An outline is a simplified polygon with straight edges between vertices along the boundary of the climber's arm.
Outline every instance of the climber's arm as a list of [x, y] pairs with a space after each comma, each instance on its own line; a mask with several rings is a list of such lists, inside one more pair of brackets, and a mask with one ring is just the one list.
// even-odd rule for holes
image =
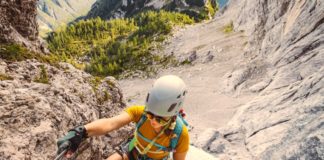
[[117, 129], [131, 122], [132, 120], [130, 116], [127, 112], [123, 111], [122, 113], [114, 117], [110, 118], [106, 118], [97, 120], [87, 124], [85, 126], [88, 136], [92, 136], [103, 135], [109, 132]]
[[185, 159], [187, 152], [177, 153], [175, 152], [173, 155], [173, 160], [185, 160]]

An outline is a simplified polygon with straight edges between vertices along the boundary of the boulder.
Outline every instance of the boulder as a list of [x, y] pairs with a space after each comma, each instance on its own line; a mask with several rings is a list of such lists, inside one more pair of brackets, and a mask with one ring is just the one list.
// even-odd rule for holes
[[36, 6], [37, 0], [23, 1], [19, 0], [19, 1], [8, 0], [10, 1], [1, 1], [0, 6], [0, 43], [16, 43], [21, 44], [32, 50], [36, 50], [41, 51], [40, 47], [40, 43], [38, 39], [38, 26], [36, 21], [36, 17], [37, 13]]
[[213, 60], [214, 58], [213, 52], [212, 51], [208, 51], [208, 53], [206, 55], [205, 60], [204, 58], [203, 63], [207, 63]]

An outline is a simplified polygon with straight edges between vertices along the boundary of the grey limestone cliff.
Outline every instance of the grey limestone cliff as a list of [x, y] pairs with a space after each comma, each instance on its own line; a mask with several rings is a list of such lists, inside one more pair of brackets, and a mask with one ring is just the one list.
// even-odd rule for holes
[[[73, 67], [72, 65], [64, 63], [60, 64], [60, 68], [58, 68], [32, 60], [28, 60], [20, 62], [7, 62], [0, 59], [0, 75], [6, 75], [11, 79], [0, 81], [0, 151], [0, 159], [54, 159], [57, 149], [56, 140], [66, 134], [68, 130], [80, 125], [93, 121], [97, 119], [110, 117], [119, 113], [125, 106], [122, 93], [115, 79], [111, 77], [107, 77], [101, 81], [97, 80], [90, 75]], [[129, 134], [130, 128], [127, 127], [116, 132], [113, 132], [108, 135], [95, 138], [89, 138], [82, 146], [79, 152], [78, 159], [103, 159], [112, 153], [114, 147], [122, 141]], [[37, 79], [45, 74], [48, 80], [46, 83], [40, 83]]]
[[301, 0], [297, 1], [283, 0], [268, 1], [264, 0], [248, 0], [238, 1], [234, 0], [229, 3], [228, 9], [234, 8], [239, 12], [233, 20], [235, 30], [244, 32], [249, 38], [244, 55], [250, 61], [226, 78], [227, 90], [233, 92], [255, 92], [259, 94], [255, 99], [240, 107], [233, 118], [227, 126], [217, 131], [210, 142], [203, 147], [208, 150], [218, 155], [225, 155], [233, 159], [282, 159], [287, 160], [308, 159], [317, 160], [324, 159], [324, 59], [324, 2], [320, 0]]

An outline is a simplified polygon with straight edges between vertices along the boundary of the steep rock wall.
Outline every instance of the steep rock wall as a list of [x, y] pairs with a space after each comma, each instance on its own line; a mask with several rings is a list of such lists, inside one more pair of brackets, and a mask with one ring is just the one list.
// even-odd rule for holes
[[216, 132], [210, 136], [211, 141], [201, 146], [213, 153], [237, 159], [324, 159], [324, 127], [323, 123], [324, 107], [324, 30], [324, 4], [322, 0], [302, 0], [298, 1], [282, 0], [269, 1], [265, 0], [245, 0], [241, 1], [231, 0], [228, 10], [235, 6], [239, 14], [233, 19], [234, 29], [245, 33], [250, 38], [244, 53], [249, 62], [245, 64], [226, 78], [227, 91], [244, 93], [249, 92], [255, 92], [259, 95], [252, 101], [240, 107], [228, 126]]
[[[0, 59], [0, 75], [10, 77], [5, 80], [0, 80], [0, 159], [14, 160], [19, 159], [54, 159], [57, 149], [56, 140], [66, 134], [68, 130], [76, 126], [90, 122], [97, 119], [111, 117], [118, 114], [125, 106], [121, 91], [115, 79], [110, 76], [100, 81], [96, 80], [90, 75], [82, 71], [76, 69], [69, 64], [61, 63], [59, 69], [55, 67], [32, 60], [17, 62], [5, 62]], [[105, 158], [112, 153], [114, 147], [129, 135], [130, 127], [124, 127], [123, 129], [113, 132], [108, 135], [94, 138], [89, 138], [82, 146], [79, 152], [78, 159], [101, 159]], [[41, 77], [47, 77], [49, 83], [40, 83], [36, 81]]]
[[17, 43], [22, 44], [29, 48], [33, 50], [40, 50], [40, 44], [38, 38], [38, 28], [37, 24], [36, 19], [37, 12], [36, 7], [37, 0], [31, 0], [27, 1], [23, 0], [2, 0], [0, 4], [0, 43]]

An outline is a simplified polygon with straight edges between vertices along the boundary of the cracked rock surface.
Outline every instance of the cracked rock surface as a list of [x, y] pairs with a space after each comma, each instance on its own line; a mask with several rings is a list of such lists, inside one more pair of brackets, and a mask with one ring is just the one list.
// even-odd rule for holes
[[0, 3], [0, 43], [16, 43], [21, 44], [32, 50], [45, 51], [41, 43], [38, 38], [38, 26], [36, 21], [36, 17], [37, 13], [36, 6], [37, 0], [27, 0], [29, 1], [21, 0], [16, 1], [12, 0], [2, 0]]
[[[257, 0], [248, 0], [240, 1], [232, 0], [229, 9], [236, 8], [240, 13], [234, 21], [234, 30], [242, 30], [250, 37], [244, 55], [251, 60], [244, 66], [256, 70], [244, 75], [244, 69], [234, 71], [231, 76], [226, 77], [228, 82], [233, 82], [229, 86], [233, 92], [247, 88], [259, 94], [254, 99], [239, 108], [234, 116], [226, 126], [218, 130], [221, 135], [207, 143], [206, 149], [218, 156], [225, 155], [234, 159], [310, 159], [317, 160], [324, 159], [324, 62], [324, 23], [323, 1], [310, 1], [302, 0], [298, 1], [280, 0], [271, 1]], [[253, 83], [257, 76], [260, 81]], [[255, 72], [261, 70], [263, 72]]]
[[[114, 78], [108, 77], [101, 81], [97, 81], [90, 75], [82, 71], [76, 69], [69, 64], [64, 63], [60, 64], [60, 69], [32, 60], [11, 63], [0, 60], [0, 74], [8, 76], [13, 79], [0, 81], [0, 150], [0, 159], [54, 159], [55, 153], [57, 148], [56, 143], [57, 139], [66, 134], [68, 130], [76, 126], [87, 123], [100, 118], [110, 117], [119, 113], [125, 106], [122, 94], [118, 84]], [[77, 159], [99, 159], [104, 158], [111, 154], [113, 148], [129, 135], [130, 127], [125, 127], [117, 132], [113, 132], [108, 135], [95, 138], [90, 138], [83, 146]], [[41, 83], [35, 82], [42, 72], [42, 68], [44, 68], [48, 78], [48, 83]]]

